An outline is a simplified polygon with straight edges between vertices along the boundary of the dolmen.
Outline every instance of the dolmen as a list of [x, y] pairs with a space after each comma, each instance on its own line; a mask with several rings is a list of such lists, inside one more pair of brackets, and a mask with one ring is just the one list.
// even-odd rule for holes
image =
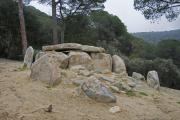
[[31, 71], [30, 78], [35, 81], [40, 81], [50, 86], [54, 86], [58, 85], [62, 82], [72, 82], [72, 84], [77, 85], [83, 92], [86, 96], [99, 102], [112, 103], [117, 101], [116, 96], [112, 93], [119, 93], [122, 91], [132, 91], [136, 88], [136, 84], [133, 77], [128, 76], [126, 69], [126, 66], [123, 60], [120, 56], [116, 55], [111, 56], [111, 55], [106, 53], [104, 48], [86, 45], [83, 45], [75, 43], [65, 43], [61, 44], [43, 46], [41, 51], [38, 52], [35, 57], [35, 60], [30, 66]]

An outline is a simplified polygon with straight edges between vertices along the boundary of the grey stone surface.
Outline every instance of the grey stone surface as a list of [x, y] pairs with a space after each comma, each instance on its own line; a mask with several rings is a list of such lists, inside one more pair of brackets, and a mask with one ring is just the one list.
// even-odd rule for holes
[[116, 102], [116, 97], [111, 93], [112, 92], [108, 90], [108, 88], [103, 85], [102, 85], [100, 81], [94, 77], [89, 78], [86, 82], [85, 81], [81, 87], [85, 94], [90, 98], [95, 100], [99, 102], [109, 103], [113, 103]]
[[105, 52], [105, 49], [100, 47], [90, 46], [86, 45], [82, 45], [81, 48], [81, 50], [85, 52], [96, 53], [100, 53]]
[[112, 71], [116, 73], [126, 73], [126, 67], [124, 62], [123, 59], [116, 55], [113, 55], [112, 58]]
[[92, 53], [91, 55], [93, 62], [94, 67], [94, 71], [100, 73], [112, 72], [112, 59], [110, 54], [102, 53]]
[[145, 81], [145, 77], [141, 74], [136, 72], [133, 72], [132, 77], [137, 80], [140, 80]]
[[34, 62], [31, 68], [31, 73], [30, 77], [35, 80], [39, 80], [44, 82], [50, 85], [55, 85], [59, 83], [61, 79], [60, 80], [61, 76], [61, 69], [63, 68], [67, 68], [68, 62], [68, 58], [65, 54], [61, 53], [53, 52], [54, 53], [49, 53], [45, 55], [44, 55], [38, 59], [38, 60]]
[[35, 59], [35, 61], [41, 57], [46, 54], [46, 52], [40, 51], [36, 54]]
[[131, 91], [132, 89], [128, 84], [128, 83], [122, 81], [118, 81], [116, 82], [112, 85], [116, 87], [120, 90], [127, 91]]
[[93, 68], [92, 63], [92, 59], [91, 58], [87, 53], [83, 52], [70, 52], [69, 55], [69, 66], [70, 70], [72, 67], [77, 66], [77, 65], [85, 68], [89, 70], [92, 70]]
[[42, 49], [44, 51], [54, 51], [52, 50], [57, 51], [71, 50], [81, 50], [81, 46], [83, 46], [81, 44], [73, 43], [62, 43], [64, 44], [59, 44], [53, 45], [43, 46]]
[[158, 74], [156, 71], [149, 71], [147, 75], [147, 84], [151, 87], [157, 90], [161, 89], [160, 88], [160, 86]]
[[33, 60], [34, 50], [31, 46], [27, 48], [24, 58], [23, 66], [29, 68], [31, 67]]

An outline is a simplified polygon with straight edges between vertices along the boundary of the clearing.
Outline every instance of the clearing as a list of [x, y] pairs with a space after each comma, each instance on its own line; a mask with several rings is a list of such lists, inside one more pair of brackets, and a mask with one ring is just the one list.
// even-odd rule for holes
[[[4, 59], [0, 59], [0, 120], [73, 120], [136, 120], [180, 120], [180, 91], [162, 87], [161, 88], [160, 92], [155, 91], [144, 85], [141, 89], [134, 93], [120, 94], [115, 94], [117, 98], [117, 103], [113, 103], [109, 104], [105, 103], [99, 103], [85, 96], [76, 94], [76, 87], [68, 83], [62, 83], [56, 87], [50, 88], [44, 84], [38, 81], [33, 81], [29, 79], [30, 70], [24, 70], [20, 69], [22, 62], [15, 61]], [[109, 109], [114, 106], [120, 106], [120, 112], [115, 113], [113, 114], [109, 112]], [[45, 110], [51, 103], [53, 107], [52, 112], [48, 112]]]

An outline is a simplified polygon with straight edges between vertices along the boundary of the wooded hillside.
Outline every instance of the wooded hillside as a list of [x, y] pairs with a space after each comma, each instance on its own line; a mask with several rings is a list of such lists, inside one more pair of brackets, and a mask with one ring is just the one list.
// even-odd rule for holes
[[165, 31], [159, 32], [143, 32], [133, 33], [131, 34], [137, 37], [141, 38], [149, 42], [156, 43], [162, 40], [171, 39], [173, 39], [180, 40], [180, 36], [179, 32], [180, 34], [180, 29], [176, 29], [178, 30]]

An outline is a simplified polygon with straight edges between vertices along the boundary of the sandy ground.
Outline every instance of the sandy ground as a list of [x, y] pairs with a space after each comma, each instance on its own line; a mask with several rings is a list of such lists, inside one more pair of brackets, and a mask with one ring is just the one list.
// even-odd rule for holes
[[[157, 92], [144, 85], [138, 88], [135, 96], [129, 96], [125, 94], [115, 94], [117, 98], [117, 103], [112, 104], [100, 103], [94, 101], [88, 98], [83, 95], [77, 95], [75, 91], [76, 91], [76, 87], [70, 84], [66, 84], [62, 83], [57, 86], [52, 88], [48, 88], [45, 84], [37, 81], [33, 81], [29, 79], [30, 70], [20, 70], [21, 62], [13, 61], [5, 59], [0, 59], [0, 120], [180, 120], [180, 91], [165, 88], [161, 88], [161, 92]], [[109, 109], [114, 106], [120, 106], [120, 112], [113, 114], [109, 112]], [[51, 104], [53, 105], [53, 111], [49, 113], [44, 110]], [[140, 94], [140, 91], [147, 94], [147, 96]]]

